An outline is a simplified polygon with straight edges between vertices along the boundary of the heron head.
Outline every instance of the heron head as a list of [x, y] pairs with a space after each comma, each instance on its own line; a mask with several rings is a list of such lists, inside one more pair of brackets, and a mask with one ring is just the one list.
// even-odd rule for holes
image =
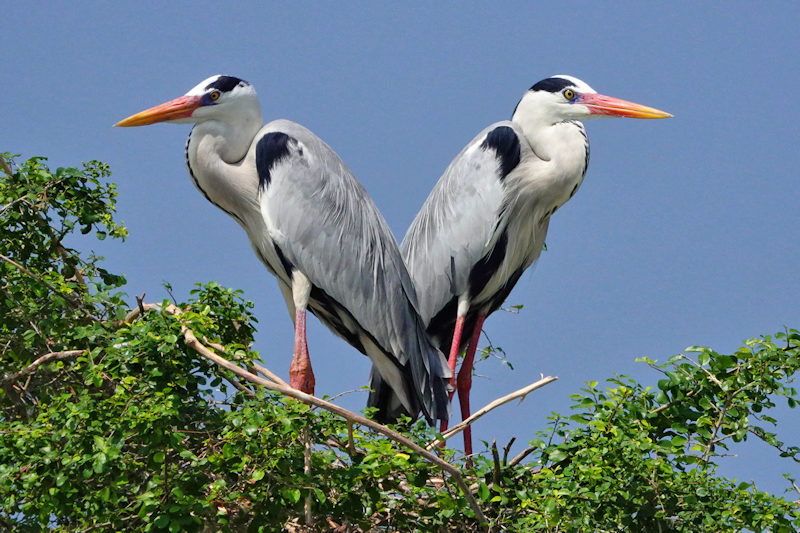
[[566, 75], [558, 75], [537, 82], [525, 93], [515, 109], [512, 119], [521, 119], [527, 122], [540, 122], [548, 125], [570, 120], [585, 120], [604, 116], [615, 117], [646, 118], [669, 118], [671, 114], [649, 107], [612, 97], [599, 94], [580, 79]]
[[258, 114], [260, 121], [260, 109], [255, 89], [247, 82], [235, 77], [223, 75], [215, 75], [204, 80], [182, 96], [135, 114], [115, 124], [120, 127], [139, 126], [161, 122], [180, 123], [194, 123], [206, 120], [223, 119], [227, 116], [235, 116], [240, 113]]

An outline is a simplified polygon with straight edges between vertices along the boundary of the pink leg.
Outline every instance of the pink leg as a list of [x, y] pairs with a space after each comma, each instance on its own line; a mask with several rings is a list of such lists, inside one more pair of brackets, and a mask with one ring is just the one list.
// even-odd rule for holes
[[314, 395], [315, 380], [311, 365], [307, 344], [306, 335], [306, 314], [304, 310], [297, 309], [295, 316], [295, 338], [294, 355], [290, 367], [290, 386], [307, 394]]
[[[449, 394], [449, 398], [451, 401], [455, 392], [456, 382], [456, 374], [455, 370], [459, 348], [463, 331], [465, 316], [457, 316], [448, 362], [452, 374], [451, 383], [452, 390]], [[448, 420], [442, 420], [440, 427], [440, 432], [444, 432], [448, 427]]]
[[[460, 370], [458, 374], [458, 391], [461, 410], [462, 420], [466, 420], [470, 415], [470, 407], [469, 398], [472, 381], [472, 371], [475, 354], [486, 315], [480, 314], [477, 318], [467, 350]], [[467, 427], [464, 431], [464, 451], [468, 458], [468, 464], [472, 464], [469, 458], [472, 454], [472, 450], [471, 427]]]

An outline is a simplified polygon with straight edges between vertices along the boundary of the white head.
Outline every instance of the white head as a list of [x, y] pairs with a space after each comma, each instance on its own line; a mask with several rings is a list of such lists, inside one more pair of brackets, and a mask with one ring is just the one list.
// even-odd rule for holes
[[523, 96], [513, 113], [512, 120], [543, 127], [570, 120], [585, 120], [604, 116], [642, 118], [665, 118], [673, 116], [659, 110], [631, 102], [599, 94], [580, 79], [566, 75], [558, 75], [543, 80], [532, 86]]
[[196, 123], [208, 120], [219, 120], [235, 124], [245, 121], [261, 124], [261, 112], [256, 91], [248, 82], [232, 76], [214, 75], [202, 81], [183, 96], [135, 114], [119, 122], [114, 126], [140, 126], [159, 122], [182, 123]]

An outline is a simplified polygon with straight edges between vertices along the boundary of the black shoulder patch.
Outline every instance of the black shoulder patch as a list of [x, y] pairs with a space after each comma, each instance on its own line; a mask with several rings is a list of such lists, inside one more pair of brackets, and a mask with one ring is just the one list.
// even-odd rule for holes
[[256, 166], [259, 178], [259, 190], [263, 190], [267, 188], [271, 181], [271, 171], [274, 166], [284, 158], [288, 157], [290, 153], [288, 145], [291, 139], [287, 134], [280, 132], [271, 132], [263, 135], [257, 144], [255, 154]]
[[[228, 76], [220, 76], [204, 88], [207, 90], [213, 88], [218, 90], [222, 92], [228, 92], [234, 89], [238, 85], [244, 81], [236, 77]], [[243, 82], [246, 84], [248, 82]]]
[[530, 88], [531, 91], [545, 91], [555, 93], [559, 92], [568, 87], [575, 86], [573, 82], [567, 79], [558, 77], [552, 77], [539, 81]]
[[292, 274], [294, 267], [292, 263], [287, 259], [278, 245], [274, 242], [274, 247], [281, 263], [287, 275], [291, 280]]
[[491, 149], [495, 151], [496, 156], [499, 160], [501, 169], [501, 173], [500, 180], [504, 179], [520, 162], [521, 155], [520, 143], [516, 133], [510, 126], [500, 126], [489, 132], [484, 140], [481, 144], [481, 148], [485, 150]]
[[494, 246], [490, 253], [485, 256], [473, 266], [469, 274], [469, 294], [471, 299], [474, 299], [485, 287], [493, 276], [500, 268], [505, 257], [508, 240], [507, 231], [503, 231]]

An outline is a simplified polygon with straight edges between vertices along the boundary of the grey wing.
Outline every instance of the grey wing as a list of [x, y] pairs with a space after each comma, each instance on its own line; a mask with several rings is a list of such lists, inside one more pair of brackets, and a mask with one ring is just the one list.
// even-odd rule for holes
[[[305, 127], [286, 121], [276, 121], [263, 128], [256, 156], [259, 169], [262, 214], [285, 267], [290, 264], [307, 276], [313, 285], [311, 297], [318, 305], [318, 317], [343, 337], [372, 358], [388, 357], [393, 365], [410, 371], [411, 384], [392, 383], [392, 387], [413, 386], [418, 405], [412, 405], [416, 415], [421, 407], [428, 418], [447, 418], [446, 378], [450, 376], [444, 359], [427, 337], [416, 307], [416, 294], [391, 231], [369, 196], [334, 151]], [[371, 343], [378, 345], [383, 355], [370, 349]], [[379, 368], [388, 361], [377, 360]]]
[[[446, 306], [455, 304], [459, 296], [469, 290], [470, 277], [475, 275], [476, 266], [489, 255], [505, 227], [504, 210], [507, 200], [502, 180], [520, 163], [520, 146], [518, 136], [511, 122], [500, 122], [490, 126], [477, 135], [449, 165], [429, 196], [407, 232], [401, 244], [401, 251], [417, 291], [421, 313], [427, 326]], [[456, 309], [452, 309], [453, 321]]]

